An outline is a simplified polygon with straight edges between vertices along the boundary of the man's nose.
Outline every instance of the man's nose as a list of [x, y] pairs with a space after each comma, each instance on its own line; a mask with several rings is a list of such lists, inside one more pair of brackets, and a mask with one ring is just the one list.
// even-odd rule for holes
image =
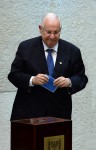
[[51, 39], [54, 39], [55, 38], [55, 34], [53, 33], [51, 33], [50, 36]]

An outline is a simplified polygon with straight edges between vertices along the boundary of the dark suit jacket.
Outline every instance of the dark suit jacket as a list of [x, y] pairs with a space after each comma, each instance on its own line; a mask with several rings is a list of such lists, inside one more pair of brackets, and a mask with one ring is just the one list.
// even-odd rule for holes
[[47, 62], [46, 61], [44, 50], [41, 37], [35, 37], [37, 38], [30, 39], [21, 43], [20, 44], [17, 51], [16, 56], [12, 64], [10, 74], [9, 72], [8, 78], [12, 83], [12, 84], [18, 88], [18, 89], [14, 103], [12, 113], [11, 120], [27, 118], [38, 117], [50, 116], [71, 119], [72, 103], [71, 95], [81, 90], [85, 87], [88, 80], [85, 74], [85, 68], [82, 59], [80, 51], [77, 47], [72, 44], [61, 39], [59, 40], [59, 44], [57, 56], [56, 63], [54, 71], [54, 78], [56, 78], [62, 76], [70, 78], [70, 79], [72, 83], [72, 87], [70, 88], [59, 88], [53, 93], [52, 93], [40, 86], [36, 85], [32, 87], [29, 87], [29, 81], [31, 77], [37, 75], [38, 73], [47, 74], [48, 74]]

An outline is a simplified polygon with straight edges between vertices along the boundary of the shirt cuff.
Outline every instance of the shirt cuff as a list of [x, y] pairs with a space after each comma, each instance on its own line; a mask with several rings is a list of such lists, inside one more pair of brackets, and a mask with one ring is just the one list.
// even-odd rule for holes
[[69, 86], [67, 87], [72, 87], [72, 83], [70, 79], [68, 77], [69, 82]]
[[35, 85], [32, 84], [33, 77], [35, 76], [32, 76], [29, 81], [29, 85], [30, 87]]

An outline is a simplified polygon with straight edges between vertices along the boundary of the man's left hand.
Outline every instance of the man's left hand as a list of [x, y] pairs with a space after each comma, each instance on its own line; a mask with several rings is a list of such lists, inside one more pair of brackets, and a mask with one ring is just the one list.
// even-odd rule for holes
[[63, 87], [70, 87], [71, 85], [71, 80], [68, 78], [66, 78], [62, 76], [60, 77], [59, 77], [56, 79], [55, 79], [53, 84], [58, 87], [62, 88]]

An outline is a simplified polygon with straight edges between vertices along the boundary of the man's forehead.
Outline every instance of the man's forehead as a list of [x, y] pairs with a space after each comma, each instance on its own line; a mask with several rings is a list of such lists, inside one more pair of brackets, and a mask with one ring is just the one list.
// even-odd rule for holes
[[44, 25], [44, 29], [49, 30], [55, 31], [60, 30], [60, 25], [56, 25], [52, 24], [54, 25]]

